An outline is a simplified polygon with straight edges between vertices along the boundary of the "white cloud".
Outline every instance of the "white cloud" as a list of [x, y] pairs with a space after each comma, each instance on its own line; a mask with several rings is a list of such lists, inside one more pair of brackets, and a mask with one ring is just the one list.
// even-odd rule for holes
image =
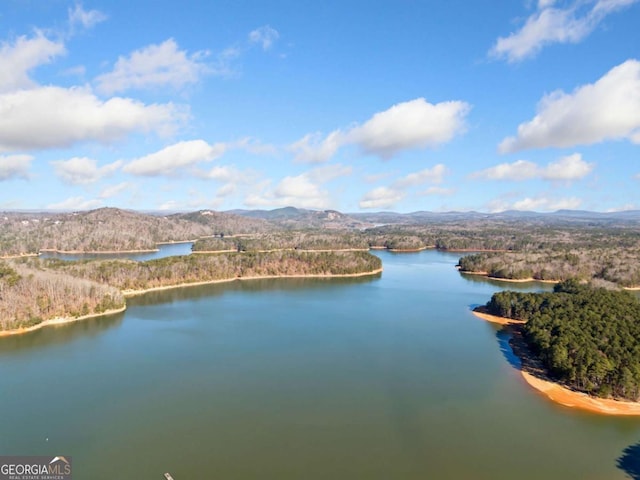
[[222, 155], [226, 151], [227, 146], [223, 144], [215, 144], [211, 145], [202, 140], [194, 140], [190, 141], [182, 141], [164, 148], [164, 149], [142, 157], [133, 160], [123, 167], [123, 171], [131, 174], [144, 176], [173, 175], [180, 169], [196, 165], [198, 163], [210, 161]]
[[102, 200], [96, 199], [86, 199], [81, 196], [76, 197], [71, 197], [64, 200], [60, 202], [54, 203], [47, 205], [46, 209], [57, 210], [72, 210], [76, 211], [81, 210], [88, 210], [101, 207], [103, 204]]
[[40, 149], [66, 147], [82, 141], [98, 141], [104, 143], [117, 141], [133, 131], [156, 132], [162, 135], [170, 134], [186, 117], [183, 111], [172, 104], [162, 104], [146, 105], [132, 99], [115, 97], [105, 101], [100, 100], [87, 89], [81, 88], [67, 89], [51, 86], [0, 94], [0, 151]]
[[80, 3], [77, 3], [73, 9], [69, 8], [68, 13], [69, 23], [72, 29], [77, 26], [81, 26], [85, 29], [89, 29], [108, 18], [105, 14], [97, 10], [85, 10]]
[[349, 142], [357, 144], [366, 153], [376, 155], [386, 159], [390, 158], [399, 152], [406, 149], [432, 147], [448, 142], [456, 135], [463, 132], [465, 128], [464, 119], [471, 107], [466, 103], [458, 101], [451, 101], [434, 104], [428, 103], [423, 97], [410, 101], [397, 104], [385, 111], [377, 113], [362, 126], [356, 127], [349, 131], [348, 136]]
[[470, 109], [470, 105], [460, 101], [451, 101], [432, 104], [421, 97], [413, 100], [397, 104], [385, 111], [377, 113], [362, 125], [352, 127], [346, 131], [336, 130], [323, 139], [317, 134], [309, 134], [288, 147], [295, 153], [297, 161], [312, 162], [323, 162], [328, 160], [343, 146], [351, 144], [359, 147], [363, 152], [388, 159], [400, 152], [409, 149], [432, 147], [448, 142], [456, 135], [463, 133], [465, 129], [465, 118]]
[[452, 188], [447, 188], [434, 186], [429, 188], [419, 193], [419, 195], [428, 196], [445, 196], [452, 195], [457, 191]]
[[478, 172], [473, 173], [469, 176], [472, 178], [479, 178], [491, 180], [506, 180], [511, 181], [526, 180], [536, 178], [539, 174], [539, 168], [535, 163], [523, 160], [518, 160], [512, 163], [503, 163]]
[[420, 185], [426, 183], [434, 183], [438, 184], [443, 182], [444, 176], [448, 171], [445, 165], [441, 164], [437, 164], [432, 169], [425, 169], [418, 172], [411, 173], [393, 183], [396, 188], [403, 188]]
[[499, 198], [492, 201], [488, 204], [489, 210], [493, 212], [499, 212], [508, 210], [531, 211], [554, 211], [564, 209], [578, 209], [582, 204], [582, 200], [576, 197], [562, 198], [558, 199], [544, 196], [539, 196], [535, 197], [529, 197], [513, 202], [508, 202], [503, 198]]
[[359, 207], [363, 209], [386, 208], [390, 208], [403, 199], [404, 193], [396, 189], [385, 187], [378, 187], [366, 193], [359, 202]]
[[232, 166], [216, 166], [207, 172], [202, 172], [197, 175], [203, 178], [213, 179], [222, 182], [245, 183], [250, 182], [255, 177], [256, 173], [252, 171], [243, 172]]
[[104, 177], [113, 173], [122, 165], [122, 161], [117, 161], [99, 168], [97, 161], [86, 157], [74, 157], [68, 160], [50, 162], [54, 167], [55, 174], [66, 183], [78, 185], [79, 184], [88, 184], [96, 182]]
[[259, 140], [251, 137], [245, 137], [230, 144], [230, 148], [233, 148], [243, 150], [254, 155], [274, 155], [277, 151], [276, 147], [272, 145], [263, 143]]
[[579, 87], [571, 94], [558, 91], [544, 97], [539, 103], [537, 115], [530, 121], [519, 125], [517, 136], [504, 139], [499, 146], [500, 153], [510, 153], [530, 148], [567, 147], [592, 144], [606, 140], [628, 139], [634, 143], [640, 143], [640, 62], [636, 60], [629, 60], [612, 69], [595, 83]]
[[249, 33], [249, 41], [252, 43], [256, 43], [260, 44], [265, 51], [270, 49], [280, 36], [278, 31], [267, 25], [265, 25], [254, 30]]
[[125, 91], [131, 89], [142, 89], [166, 86], [179, 89], [185, 86], [198, 83], [203, 75], [207, 73], [209, 69], [202, 59], [207, 56], [209, 52], [201, 51], [189, 55], [185, 50], [179, 50], [177, 43], [171, 38], [162, 43], [150, 45], [135, 51], [128, 57], [119, 57], [112, 72], [101, 75], [96, 78], [97, 87], [98, 91], [108, 94]]
[[10, 155], [8, 156], [0, 156], [0, 181], [3, 181], [15, 178], [29, 179], [29, 170], [33, 157], [29, 155]]
[[470, 177], [491, 180], [522, 181], [522, 180], [541, 179], [553, 181], [568, 181], [577, 180], [583, 178], [593, 170], [595, 164], [585, 162], [579, 152], [568, 156], [562, 157], [556, 161], [550, 163], [545, 167], [540, 167], [531, 161], [519, 160], [512, 163], [505, 163], [477, 172], [471, 174]]
[[[442, 183], [448, 170], [444, 164], [438, 164], [433, 167], [410, 173], [402, 177], [397, 179], [389, 186], [378, 187], [366, 193], [362, 198], [359, 203], [360, 208], [366, 209], [377, 208], [389, 208], [393, 206], [404, 198], [408, 189], [428, 183], [437, 184]], [[419, 193], [419, 195], [449, 195], [453, 190], [439, 187], [431, 187], [424, 191]]]
[[324, 209], [331, 208], [333, 203], [329, 191], [322, 188], [323, 184], [330, 182], [338, 178], [351, 175], [352, 167], [336, 164], [316, 168], [296, 176], [288, 176], [284, 178], [272, 189], [268, 190], [269, 183], [265, 183], [262, 188], [247, 196], [244, 202], [248, 207], [281, 206], [294, 206], [302, 208]]
[[331, 204], [330, 196], [328, 191], [324, 190], [310, 179], [308, 174], [303, 174], [296, 176], [288, 176], [282, 179], [272, 191], [250, 194], [246, 197], [244, 202], [246, 206], [252, 207], [283, 206], [293, 206], [301, 208], [324, 209], [330, 208]]
[[574, 153], [574, 154], [560, 158], [559, 160], [550, 163], [544, 170], [542, 175], [544, 179], [555, 181], [568, 181], [580, 179], [589, 174], [594, 169], [594, 164], [585, 162], [580, 153]]
[[28, 73], [37, 66], [49, 63], [56, 57], [66, 53], [64, 44], [60, 42], [55, 42], [46, 38], [41, 32], [37, 32], [33, 38], [22, 36], [18, 37], [12, 45], [3, 41], [0, 45], [0, 92], [5, 92], [32, 87], [35, 83], [29, 78]]
[[295, 161], [309, 163], [320, 163], [325, 162], [333, 157], [344, 141], [344, 135], [338, 129], [328, 135], [324, 140], [319, 133], [308, 134], [288, 147], [289, 150], [295, 153]]
[[607, 15], [636, 3], [639, 0], [575, 0], [568, 6], [564, 8], [554, 8], [555, 0], [539, 0], [537, 12], [528, 17], [521, 29], [505, 37], [498, 38], [495, 44], [490, 51], [490, 55], [499, 58], [505, 58], [510, 62], [516, 62], [535, 55], [545, 46], [556, 43], [578, 43], [591, 33], [602, 21]]
[[105, 199], [114, 197], [127, 190], [132, 188], [132, 184], [129, 182], [122, 182], [117, 184], [105, 187], [100, 193], [99, 196], [101, 199]]

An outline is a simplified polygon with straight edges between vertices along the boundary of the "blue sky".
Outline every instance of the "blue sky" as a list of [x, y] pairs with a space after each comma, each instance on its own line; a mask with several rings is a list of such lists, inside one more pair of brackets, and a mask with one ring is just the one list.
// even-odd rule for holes
[[268, 209], [285, 206], [346, 211], [475, 211], [584, 209], [602, 211], [640, 208], [640, 0], [322, 1], [129, 1], [4, 0], [0, 6], [0, 209], [58, 209], [79, 210], [109, 206], [141, 210]]

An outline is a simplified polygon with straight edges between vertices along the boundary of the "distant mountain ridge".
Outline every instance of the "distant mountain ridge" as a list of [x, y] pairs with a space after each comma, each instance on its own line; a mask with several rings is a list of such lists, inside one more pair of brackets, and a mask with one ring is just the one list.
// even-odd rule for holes
[[290, 206], [271, 210], [231, 210], [224, 213], [265, 220], [285, 228], [318, 228], [341, 229], [361, 229], [371, 226], [368, 222], [359, 220], [351, 215], [334, 210], [311, 210], [298, 208]]

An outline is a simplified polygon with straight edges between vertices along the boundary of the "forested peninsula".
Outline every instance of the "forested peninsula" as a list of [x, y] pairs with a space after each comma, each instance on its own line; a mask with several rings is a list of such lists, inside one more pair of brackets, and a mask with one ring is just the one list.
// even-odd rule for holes
[[509, 325], [514, 334], [512, 344], [515, 353], [521, 357], [525, 371], [538, 378], [548, 379], [572, 390], [601, 398], [610, 398], [640, 402], [640, 301], [633, 295], [624, 291], [612, 290], [581, 283], [573, 278], [557, 284], [552, 292], [542, 293], [525, 293], [509, 291], [495, 293], [481, 311], [488, 314], [519, 321]]
[[323, 277], [373, 275], [381, 272], [382, 266], [379, 258], [367, 252], [356, 251], [336, 252], [311, 252], [279, 251], [275, 252], [231, 253], [167, 257], [143, 262], [128, 260], [96, 260], [68, 261], [27, 257], [0, 262], [0, 331], [21, 331], [52, 319], [73, 319], [122, 310], [125, 306], [125, 296], [142, 293], [148, 290], [243, 279], [274, 277]]

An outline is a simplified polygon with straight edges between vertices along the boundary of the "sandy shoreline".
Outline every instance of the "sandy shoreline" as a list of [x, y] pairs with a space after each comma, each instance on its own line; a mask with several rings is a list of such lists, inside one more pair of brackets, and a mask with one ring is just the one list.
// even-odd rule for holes
[[[564, 406], [600, 414], [624, 416], [640, 416], [640, 402], [608, 399], [593, 397], [585, 393], [574, 391], [555, 382], [538, 377], [520, 368], [521, 376], [527, 384], [551, 400]], [[484, 320], [494, 323], [506, 326], [516, 326], [525, 323], [524, 321], [510, 319], [496, 316], [481, 312], [471, 311], [474, 315]]]
[[35, 331], [48, 326], [57, 326], [75, 322], [77, 321], [120, 313], [126, 310], [126, 305], [120, 308], [108, 310], [104, 312], [91, 314], [78, 317], [62, 317], [46, 320], [36, 325], [10, 330], [0, 330], [0, 337], [23, 334]]
[[350, 274], [333, 274], [325, 275], [321, 274], [313, 275], [279, 275], [257, 276], [235, 277], [231, 278], [185, 283], [161, 286], [138, 290], [122, 290], [123, 296], [128, 297], [138, 296], [150, 292], [154, 292], [186, 287], [225, 283], [236, 281], [269, 279], [292, 278], [324, 278], [328, 279], [335, 278], [351, 278], [375, 275], [382, 272], [382, 267], [373, 271]]
[[474, 310], [471, 312], [476, 316], [486, 321], [497, 324], [502, 325], [514, 325], [523, 324], [526, 322], [522, 320], [518, 320], [510, 319], [505, 317], [501, 317]]
[[525, 371], [520, 371], [526, 383], [553, 401], [567, 407], [576, 408], [594, 413], [610, 415], [631, 416], [636, 416], [640, 415], [640, 402], [618, 400], [599, 398], [590, 396], [585, 393], [573, 391], [559, 384], [539, 378]]
[[462, 270], [458, 267], [456, 267], [460, 273], [470, 275], [483, 276], [491, 280], [512, 283], [525, 283], [534, 282], [556, 284], [560, 282], [559, 280], [546, 280], [536, 279], [532, 277], [521, 279], [512, 279], [496, 277], [490, 276], [488, 272], [482, 271], [466, 271]]

